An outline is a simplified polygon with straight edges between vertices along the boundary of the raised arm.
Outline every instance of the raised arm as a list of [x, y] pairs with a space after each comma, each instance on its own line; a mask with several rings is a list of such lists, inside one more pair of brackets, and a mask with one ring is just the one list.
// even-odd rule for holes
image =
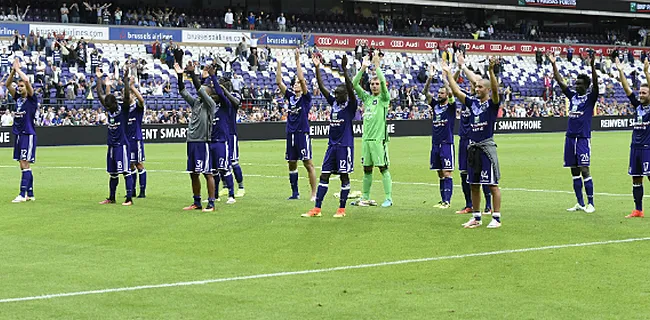
[[648, 71], [649, 68], [647, 67], [650, 67], [650, 57], [646, 58], [645, 57], [645, 61], [643, 61], [643, 73], [645, 73], [645, 80], [646, 82], [650, 82], [650, 71]]
[[22, 73], [20, 62], [17, 58], [16, 60], [15, 58], [13, 67], [15, 71], [15, 72], [23, 82], [24, 82], [27, 96], [32, 97], [34, 94], [34, 89], [27, 76], [23, 71]]
[[13, 68], [11, 68], [10, 72], [6, 81], [6, 87], [10, 95], [15, 99], [16, 97], [16, 91], [13, 85], [13, 81], [15, 74], [15, 69]]
[[183, 70], [178, 63], [174, 63], [174, 69], [177, 74], [178, 82], [177, 80], [178, 88], [179, 92], [186, 102], [192, 106], [194, 105], [196, 99], [190, 95], [186, 89], [185, 88], [183, 77]]
[[430, 85], [432, 81], [433, 77], [434, 69], [433, 65], [429, 65], [429, 75], [426, 82], [422, 93], [426, 96], [426, 100], [427, 104], [430, 104], [433, 98], [433, 96], [430, 92]]
[[320, 90], [324, 97], [329, 101], [331, 97], [330, 93], [327, 89], [323, 83], [321, 75], [320, 66], [321, 63], [319, 58], [317, 56], [313, 56], [312, 60], [313, 60], [316, 76], [317, 82]]
[[241, 107], [241, 103], [240, 99], [232, 95], [223, 85], [219, 84], [219, 86], [222, 90], [225, 96], [230, 102], [233, 108], [238, 109]]
[[97, 94], [100, 104], [105, 107], [105, 97], [104, 86], [103, 75], [98, 68], [96, 73], [97, 83], [97, 87], [96, 85]]
[[201, 82], [198, 76], [195, 72], [195, 68], [194, 64], [190, 61], [186, 67], [186, 69], [185, 69], [189, 74], [191, 78], [193, 85], [197, 91], [201, 88]]
[[462, 92], [455, 79], [448, 64], [444, 61], [443, 60], [442, 67], [442, 68], [449, 83], [451, 90], [455, 97], [457, 97], [460, 102], [464, 104], [466, 103], [466, 94]]
[[494, 68], [497, 63], [497, 58], [495, 57], [491, 57], [489, 63], [489, 71], [491, 87], [492, 95], [492, 99], [493, 103], [498, 105], [500, 101], [499, 92], [498, 80], [494, 72]]
[[623, 67], [618, 58], [615, 59], [615, 64], [619, 72], [619, 79], [622, 85], [627, 96], [633, 95], [633, 91], [630, 87], [626, 77], [623, 70]]
[[295, 49], [295, 58], [297, 70], [297, 74], [298, 80], [300, 83], [302, 90], [302, 91], [305, 95], [308, 91], [307, 83], [306, 82], [300, 61], [300, 53], [299, 49]]
[[464, 55], [460, 52], [456, 53], [456, 60], [460, 70], [459, 70], [455, 76], [456, 81], [458, 81], [460, 75], [460, 71], [462, 71], [470, 82], [472, 83], [476, 83], [482, 79], [482, 77], [478, 75], [468, 68], [465, 64], [465, 59]]
[[590, 64], [592, 71], [592, 92], [597, 96], [599, 92], [598, 93], [599, 89], [598, 75], [597, 70], [595, 66], [595, 58], [590, 58]]
[[381, 64], [380, 66], [381, 59], [377, 53], [373, 58], [373, 63], [375, 67], [376, 75], [378, 79], [380, 82], [380, 87], [381, 91], [380, 96], [384, 101], [390, 101], [390, 94], [387, 87], [386, 79], [381, 69]]
[[353, 87], [358, 96], [363, 100], [368, 94], [365, 91], [361, 86], [360, 83], [361, 79], [363, 75], [367, 70], [371, 63], [369, 57], [368, 58], [367, 56], [363, 58], [362, 65], [361, 69], [357, 73], [353, 79], [352, 81]]
[[554, 55], [552, 54], [548, 54], [547, 56], [552, 65], [554, 74], [554, 78], [558, 83], [558, 84], [563, 92], [565, 92], [568, 88], [561, 75], [560, 74], [556, 64], [556, 59]]
[[137, 100], [137, 107], [141, 109], [144, 108], [145, 102], [144, 98], [143, 97], [139, 91], [135, 86], [135, 80], [134, 82], [132, 78], [131, 87], [131, 91], [135, 96]]
[[281, 91], [282, 95], [284, 95], [287, 89], [286, 85], [283, 83], [282, 78], [282, 73], [281, 69], [282, 67], [282, 63], [280, 59], [277, 59], [276, 76], [276, 83]]
[[[130, 67], [127, 67], [124, 72], [123, 78], [124, 86], [124, 95], [123, 99], [124, 103], [128, 105], [130, 104], [131, 92], [131, 86], [129, 72]], [[123, 108], [127, 110], [129, 109], [127, 108]]]
[[348, 93], [348, 97], [350, 100], [355, 99], [354, 94], [354, 88], [348, 72], [347, 71], [347, 66], [348, 62], [347, 55], [343, 55], [342, 60], [341, 66], [344, 77], [346, 89]]

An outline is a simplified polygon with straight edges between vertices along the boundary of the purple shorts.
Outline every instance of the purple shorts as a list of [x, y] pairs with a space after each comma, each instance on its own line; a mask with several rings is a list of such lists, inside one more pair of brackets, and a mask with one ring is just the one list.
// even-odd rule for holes
[[221, 170], [229, 171], [231, 167], [231, 159], [230, 159], [228, 143], [226, 142], [211, 142], [210, 145], [210, 156], [212, 163], [212, 171]]
[[212, 171], [212, 164], [210, 160], [210, 147], [209, 143], [205, 142], [187, 142], [187, 172], [193, 173], [210, 174]]
[[132, 140], [134, 141], [129, 141], [129, 147], [130, 161], [133, 163], [141, 163], [145, 162], [144, 142], [141, 140]]
[[636, 148], [632, 147], [630, 151], [629, 168], [628, 175], [638, 177], [645, 176], [650, 176], [650, 149], [646, 149]]
[[238, 137], [235, 135], [231, 135], [230, 138], [228, 146], [229, 146], [229, 150], [230, 158], [232, 162], [237, 162], [239, 159], [239, 154]]
[[311, 141], [310, 137], [308, 133], [287, 133], [286, 148], [285, 160], [292, 161], [296, 161], [301, 160], [303, 161], [312, 159], [312, 150]]
[[590, 167], [591, 148], [590, 139], [586, 138], [566, 137], [565, 141], [564, 156], [564, 167], [576, 168], [577, 167]]
[[122, 145], [118, 146], [109, 146], [107, 153], [107, 172], [110, 174], [120, 174], [129, 172], [130, 170], [129, 164], [130, 164], [129, 158], [128, 145]]
[[35, 163], [36, 144], [37, 140], [36, 135], [16, 135], [14, 143], [14, 148], [13, 159], [17, 161], [27, 161], [31, 163]]
[[337, 145], [330, 145], [327, 150], [323, 162], [321, 172], [324, 173], [340, 174], [347, 173], [352, 173], [353, 171], [354, 147], [349, 147]]
[[454, 171], [454, 144], [439, 144], [437, 145], [432, 145], [432, 148], [430, 158], [430, 170], [439, 170]]
[[459, 170], [462, 171], [466, 172], [468, 169], [468, 164], [467, 151], [469, 143], [469, 138], [461, 137], [459, 141], [458, 163]]
[[498, 181], [496, 178], [494, 170], [492, 163], [487, 155], [482, 151], [480, 151], [481, 168], [480, 172], [476, 171], [470, 166], [468, 166], [468, 175], [467, 182], [470, 184], [493, 185], [498, 185]]

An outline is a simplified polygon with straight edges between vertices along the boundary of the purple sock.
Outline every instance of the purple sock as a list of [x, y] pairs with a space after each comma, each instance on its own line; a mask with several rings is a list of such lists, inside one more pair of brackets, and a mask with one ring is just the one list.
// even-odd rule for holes
[[439, 188], [441, 201], [445, 202], [445, 191], [444, 193], [445, 185], [445, 178], [440, 178], [439, 181]]
[[110, 176], [109, 183], [109, 200], [111, 200], [115, 201], [116, 195], [116, 191], [117, 187], [119, 184], [119, 175], [115, 174], [111, 174]]
[[465, 199], [466, 203], [465, 207], [468, 208], [472, 208], [471, 189], [470, 185], [467, 181], [468, 176], [467, 173], [462, 172], [461, 175], [461, 179], [462, 189]]
[[316, 208], [321, 208], [323, 200], [328, 190], [328, 181], [321, 180], [318, 186], [316, 200], [315, 204]]
[[453, 192], [453, 178], [449, 177], [449, 178], [444, 179], [444, 188], [443, 201], [449, 203], [451, 202], [451, 200]]
[[589, 204], [594, 205], [594, 189], [592, 177], [589, 177], [584, 179], [584, 183], [585, 191], [587, 195], [588, 201]]
[[634, 184], [636, 185], [633, 185], [633, 194], [635, 206], [635, 209], [639, 211], [643, 211], [643, 207], [642, 203], [643, 201], [644, 189], [643, 184], [638, 185]]
[[31, 169], [23, 169], [22, 172], [21, 176], [20, 191], [20, 195], [25, 198], [28, 188], [29, 190], [29, 184], [32, 177], [32, 174]]
[[291, 171], [289, 175], [292, 192], [292, 195], [295, 196], [299, 195], [298, 184], [298, 172], [297, 170], [295, 171]]
[[126, 191], [126, 197], [127, 199], [131, 199], [133, 196], [134, 188], [134, 184], [133, 175], [129, 173], [128, 173], [123, 177], [125, 177]]
[[576, 197], [579, 205], [584, 207], [585, 206], [584, 201], [582, 190], [583, 185], [581, 176], [574, 176], [573, 179], [573, 184]]
[[488, 209], [492, 209], [492, 198], [491, 193], [490, 186], [486, 185], [482, 185], [482, 190], [486, 201], [486, 205], [485, 208]]
[[[147, 173], [145, 169], [143, 168], [142, 170], [138, 170], [138, 175], [140, 179], [140, 193], [143, 194], [144, 194], [146, 190], [147, 180]], [[135, 182], [134, 185], [136, 185]]]
[[345, 208], [350, 191], [350, 186], [349, 182], [345, 184], [342, 183], [341, 189], [340, 200], [340, 208]]
[[224, 178], [224, 183], [226, 187], [229, 191], [229, 197], [235, 198], [234, 197], [234, 185], [233, 176], [230, 171], [222, 171], [221, 174]]
[[240, 189], [242, 189], [244, 188], [243, 181], [243, 175], [241, 167], [238, 162], [235, 162], [232, 166], [234, 177], [235, 175], [235, 179], [238, 184]]

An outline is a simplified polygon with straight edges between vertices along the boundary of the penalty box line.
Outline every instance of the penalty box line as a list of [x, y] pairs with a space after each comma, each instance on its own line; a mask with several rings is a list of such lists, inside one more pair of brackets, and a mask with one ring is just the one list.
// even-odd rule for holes
[[82, 291], [13, 298], [0, 299], [0, 303], [20, 302], [51, 299], [67, 297], [93, 295], [121, 292], [126, 292], [153, 289], [202, 285], [216, 283], [239, 281], [290, 276], [333, 272], [351, 270], [373, 268], [427, 262], [460, 259], [475, 257], [480, 257], [532, 252], [559, 249], [605, 245], [638, 242], [650, 240], [650, 237], [635, 238], [568, 244], [554, 245], [516, 249], [483, 252], [455, 255], [442, 256], [426, 258], [401, 260], [368, 264], [364, 264], [344, 266], [328, 268], [262, 274], [192, 281], [137, 286], [116, 288]]
[[[502, 191], [514, 191], [538, 193], [575, 194], [575, 191], [536, 189], [500, 187]], [[63, 169], [82, 170], [105, 171], [105, 168], [88, 167], [78, 166], [38, 166], [34, 169]], [[407, 182], [393, 181], [393, 184], [399, 185], [430, 186], [436, 187], [440, 184], [421, 182]], [[147, 169], [147, 172], [157, 173], [164, 173], [185, 174], [189, 173], [187, 171], [156, 169]], [[277, 176], [253, 174], [244, 174], [244, 177], [275, 178], [282, 179], [286, 179], [286, 176]], [[630, 197], [630, 194], [622, 194], [597, 192], [593, 195], [599, 196], [622, 197]], [[17, 166], [0, 165], [0, 168], [8, 168], [17, 169]], [[243, 165], [257, 166], [257, 164], [241, 163]], [[356, 182], [360, 182], [363, 180], [355, 179], [350, 179], [350, 181]], [[462, 188], [462, 185], [454, 185], [455, 188]], [[644, 195], [644, 198], [650, 198], [650, 195]], [[299, 177], [299, 179], [308, 179], [305, 177]], [[280, 166], [278, 165], [264, 165], [267, 166]], [[379, 182], [382, 180], [374, 180], [374, 182]]]

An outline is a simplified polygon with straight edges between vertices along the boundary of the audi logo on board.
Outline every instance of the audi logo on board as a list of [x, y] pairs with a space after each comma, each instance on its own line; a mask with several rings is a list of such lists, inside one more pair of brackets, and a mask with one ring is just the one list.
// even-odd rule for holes
[[391, 47], [399, 48], [404, 47], [404, 41], [398, 40], [392, 40], [390, 44]]
[[332, 38], [326, 37], [319, 37], [317, 43], [318, 41], [318, 45], [324, 45], [322, 46], [332, 45], [334, 41]]

